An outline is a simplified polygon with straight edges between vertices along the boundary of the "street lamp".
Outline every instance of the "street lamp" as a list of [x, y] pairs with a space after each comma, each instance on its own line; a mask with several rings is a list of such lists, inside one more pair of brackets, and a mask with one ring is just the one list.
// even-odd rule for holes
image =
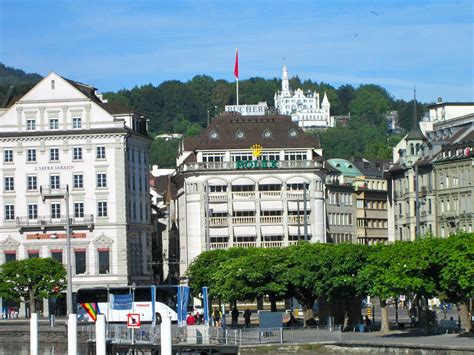
[[73, 305], [72, 288], [72, 272], [71, 245], [71, 235], [71, 230], [69, 210], [69, 185], [66, 185], [65, 199], [66, 209], [66, 242], [67, 274], [67, 300], [68, 328], [68, 354], [77, 354], [77, 317], [74, 311]]

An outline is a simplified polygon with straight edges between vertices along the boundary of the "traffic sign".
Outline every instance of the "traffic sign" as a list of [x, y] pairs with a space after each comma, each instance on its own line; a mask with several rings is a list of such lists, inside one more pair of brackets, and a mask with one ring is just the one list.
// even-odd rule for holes
[[128, 314], [127, 317], [127, 327], [130, 328], [140, 328], [141, 323], [140, 322], [140, 314]]

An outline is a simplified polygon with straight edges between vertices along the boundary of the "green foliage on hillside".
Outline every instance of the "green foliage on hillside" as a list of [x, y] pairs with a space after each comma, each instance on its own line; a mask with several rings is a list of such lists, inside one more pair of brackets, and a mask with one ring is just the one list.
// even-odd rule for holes
[[[346, 127], [338, 127], [322, 132], [312, 132], [320, 135], [325, 158], [348, 158], [355, 155], [365, 156], [369, 158], [390, 158], [391, 147], [399, 141], [402, 136], [393, 136], [387, 130], [386, 111], [398, 111], [400, 124], [406, 130], [410, 129], [412, 122], [413, 101], [396, 100], [383, 88], [377, 85], [361, 85], [357, 87], [345, 85], [336, 88], [327, 83], [303, 80], [296, 76], [290, 79], [290, 86], [294, 89], [300, 88], [319, 92], [322, 98], [325, 92], [331, 104], [331, 114], [337, 116], [350, 114], [350, 124]], [[208, 121], [224, 110], [224, 106], [236, 103], [235, 83], [224, 80], [216, 80], [207, 75], [197, 75], [191, 80], [184, 82], [173, 80], [166, 81], [157, 86], [149, 84], [134, 88], [105, 93], [104, 97], [112, 101], [122, 103], [150, 118], [150, 131], [152, 135], [163, 133], [181, 133], [185, 135], [196, 135], [206, 126]], [[281, 80], [276, 78], [270, 79], [256, 77], [240, 81], [240, 103], [254, 104], [265, 100], [269, 106], [274, 106], [274, 95], [281, 87]], [[36, 74], [27, 74], [20, 70], [7, 67], [0, 63], [0, 103], [11, 84], [15, 85], [17, 94], [24, 94], [42, 78]], [[172, 155], [171, 151], [177, 146], [177, 142], [164, 142], [154, 141], [152, 147], [152, 163], [165, 167], [174, 166], [176, 150]], [[425, 109], [423, 104], [418, 104], [418, 112], [419, 118]]]

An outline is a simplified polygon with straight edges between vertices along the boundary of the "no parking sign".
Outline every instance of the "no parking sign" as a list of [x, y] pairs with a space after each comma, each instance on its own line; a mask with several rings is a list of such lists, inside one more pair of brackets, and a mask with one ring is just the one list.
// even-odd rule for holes
[[140, 328], [141, 323], [140, 322], [140, 314], [128, 314], [127, 317], [127, 327], [130, 328]]

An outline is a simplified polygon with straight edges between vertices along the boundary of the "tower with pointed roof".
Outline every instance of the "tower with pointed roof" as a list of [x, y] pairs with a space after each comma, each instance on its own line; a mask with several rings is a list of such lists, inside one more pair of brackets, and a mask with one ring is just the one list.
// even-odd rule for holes
[[298, 126], [304, 129], [308, 129], [334, 127], [334, 121], [330, 115], [330, 104], [325, 92], [322, 103], [320, 103], [320, 97], [318, 92], [314, 91], [304, 91], [300, 88], [293, 91], [290, 87], [289, 82], [288, 69], [285, 64], [282, 69], [282, 86], [281, 91], [277, 92], [274, 97], [276, 110], [281, 114], [291, 116], [293, 121], [298, 123]]
[[414, 99], [412, 121], [412, 125], [410, 130], [405, 138], [406, 142], [406, 160], [412, 164], [418, 160], [422, 156], [423, 143], [427, 141], [426, 137], [425, 137], [420, 128], [419, 123], [417, 110], [416, 91], [415, 89], [414, 94]]

